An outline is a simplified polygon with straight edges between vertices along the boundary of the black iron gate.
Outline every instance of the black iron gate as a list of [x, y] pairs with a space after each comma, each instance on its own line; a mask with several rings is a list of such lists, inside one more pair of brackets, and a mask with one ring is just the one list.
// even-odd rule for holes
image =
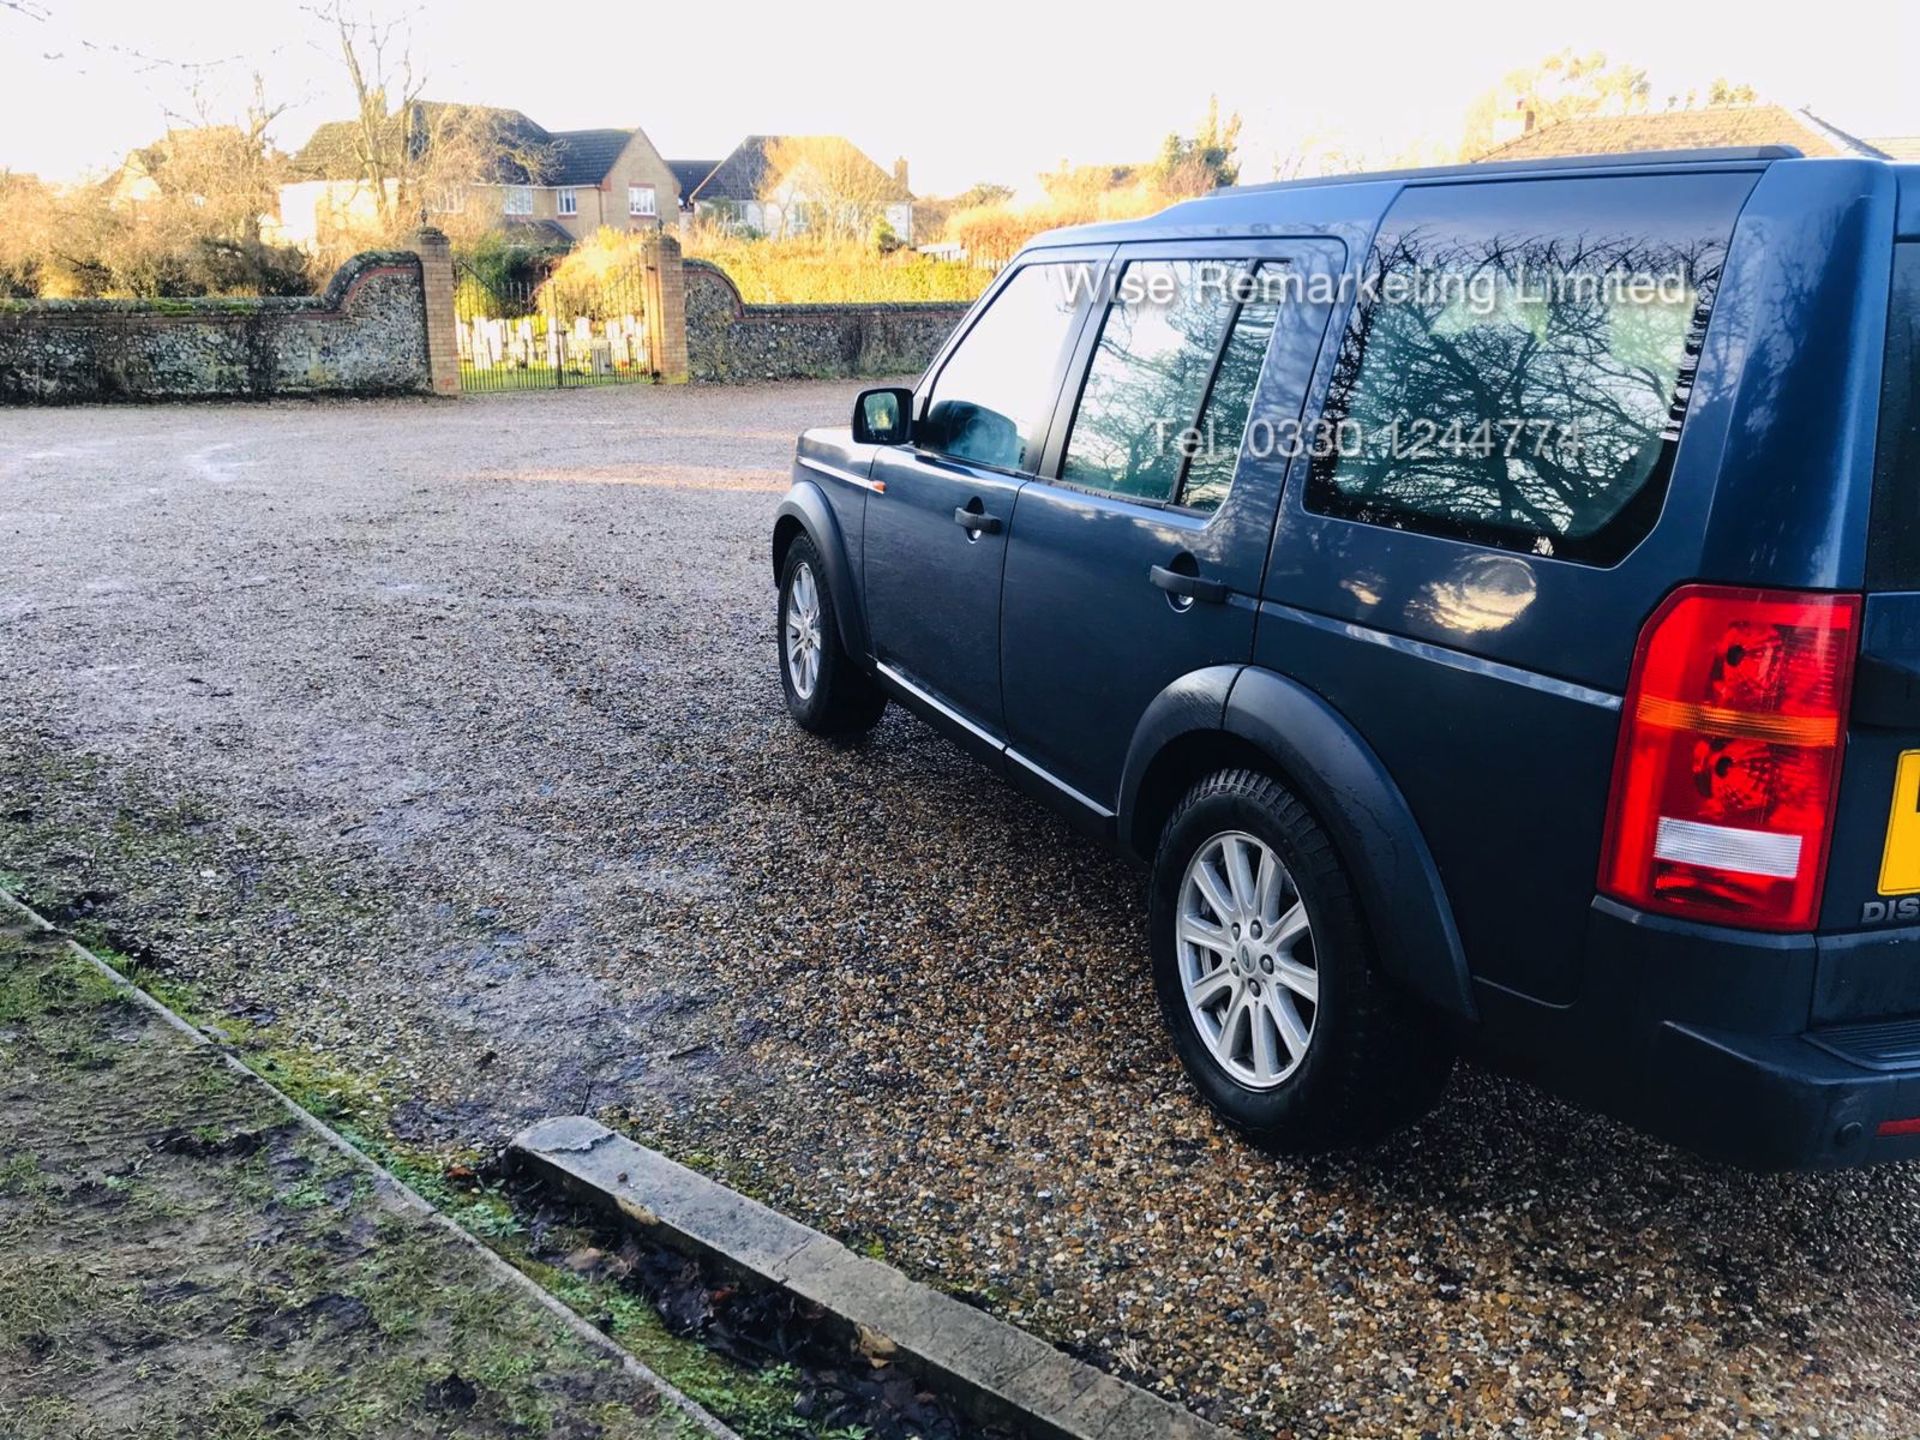
[[486, 274], [463, 262], [457, 264], [455, 300], [462, 390], [477, 392], [641, 382], [652, 379], [645, 301], [645, 272], [638, 263], [620, 263], [579, 279], [553, 267], [533, 278], [510, 278]]

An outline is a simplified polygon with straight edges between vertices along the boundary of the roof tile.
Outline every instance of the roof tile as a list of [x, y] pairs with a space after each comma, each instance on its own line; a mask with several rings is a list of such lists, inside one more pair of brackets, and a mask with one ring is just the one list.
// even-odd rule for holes
[[1790, 145], [1809, 156], [1873, 155], [1873, 148], [1807, 113], [1776, 105], [1715, 107], [1613, 116], [1584, 117], [1548, 123], [1477, 157], [1484, 162], [1680, 149]]

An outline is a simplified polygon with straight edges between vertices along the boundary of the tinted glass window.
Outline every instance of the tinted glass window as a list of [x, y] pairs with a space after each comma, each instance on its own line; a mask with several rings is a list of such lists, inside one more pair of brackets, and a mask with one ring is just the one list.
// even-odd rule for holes
[[926, 424], [926, 446], [956, 458], [1009, 470], [1032, 469], [1056, 395], [1056, 377], [1062, 354], [1072, 337], [1072, 321], [1092, 275], [1082, 264], [1034, 264], [1023, 267], [1006, 283], [945, 363], [934, 384]]
[[1068, 443], [1062, 478], [1070, 483], [1133, 497], [1165, 502], [1174, 499], [1183, 461], [1182, 435], [1193, 425], [1234, 310], [1231, 280], [1242, 270], [1221, 261], [1133, 261], [1121, 272], [1086, 379]]
[[1278, 303], [1258, 298], [1262, 291], [1257, 285], [1251, 298], [1241, 305], [1195, 432], [1195, 441], [1178, 499], [1183, 506], [1208, 513], [1218, 508], [1230, 488], [1242, 446], [1262, 365], [1277, 321]]
[[1732, 174], [1505, 183], [1411, 189], [1395, 204], [1375, 245], [1338, 358], [1306, 494], [1309, 509], [1554, 556], [1609, 564], [1633, 546], [1657, 517], [1726, 243], [1753, 176]]
[[1265, 354], [1275, 326], [1280, 285], [1264, 286], [1266, 278], [1284, 279], [1280, 267], [1252, 268], [1242, 261], [1133, 261], [1121, 274], [1081, 396], [1062, 469], [1062, 479], [1088, 488], [1206, 511], [1217, 509], [1231, 484]]

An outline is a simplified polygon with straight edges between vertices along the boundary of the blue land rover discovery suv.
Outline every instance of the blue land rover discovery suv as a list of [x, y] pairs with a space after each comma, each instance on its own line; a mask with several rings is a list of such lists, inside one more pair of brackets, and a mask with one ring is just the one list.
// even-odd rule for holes
[[1913, 361], [1920, 316], [1920, 167], [1755, 149], [1484, 166], [1229, 189], [1145, 219], [1041, 236], [998, 277], [914, 388], [866, 391], [848, 429], [803, 434], [773, 535], [783, 687], [794, 719], [822, 735], [863, 730], [893, 698], [1089, 832], [1148, 862], [1153, 975], [1172, 1041], [1204, 1099], [1249, 1136], [1295, 1152], [1363, 1140], [1422, 1112], [1466, 1046], [1664, 1137], [1755, 1167], [1847, 1165], [1920, 1156], [1920, 414]]

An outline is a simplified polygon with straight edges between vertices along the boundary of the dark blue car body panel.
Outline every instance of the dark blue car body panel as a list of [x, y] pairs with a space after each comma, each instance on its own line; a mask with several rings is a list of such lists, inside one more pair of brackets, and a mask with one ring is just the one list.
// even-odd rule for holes
[[[1354, 282], [1388, 216], [1415, 213], [1424, 192], [1469, 185], [1493, 209], [1606, 216], [1623, 201], [1648, 213], [1725, 212], [1733, 229], [1658, 518], [1617, 560], [1583, 563], [1318, 513], [1306, 503], [1305, 458], [1242, 456], [1227, 503], [1207, 517], [1077, 489], [1053, 479], [1099, 327], [1085, 322], [1062, 370], [1050, 437], [1032, 474], [957, 475], [928, 489], [926, 525], [875, 544], [871, 507], [895, 505], [933, 462], [910, 447], [855, 446], [845, 432], [808, 432], [776, 530], [776, 556], [801, 528], [840, 553], [827, 567], [848, 649], [876, 663], [890, 691], [1087, 830], [1136, 855], [1150, 855], [1171, 792], [1219, 741], [1223, 756], [1264, 758], [1328, 825], [1365, 901], [1386, 969], [1466, 1040], [1599, 1107], [1704, 1150], [1755, 1165], [1829, 1165], [1920, 1155], [1920, 1137], [1874, 1138], [1875, 1119], [1920, 1113], [1920, 1065], [1882, 1064], [1898, 1038], [1850, 1031], [1920, 1015], [1920, 929], [1868, 925], [1895, 761], [1920, 743], [1920, 591], [1876, 587], [1867, 562], [1896, 244], [1920, 238], [1920, 167], [1728, 152], [1699, 156], [1478, 168], [1224, 192], [1142, 221], [1083, 228], [1034, 241], [1025, 258], [1067, 253], [1107, 264], [1168, 253], [1285, 254], [1292, 265]], [[1779, 937], [1653, 918], [1595, 897], [1620, 705], [1638, 632], [1666, 593], [1690, 581], [1870, 593], [1861, 666], [1917, 679], [1877, 706], [1859, 705], [1849, 736], [1819, 931]], [[1260, 378], [1262, 410], [1314, 419], [1325, 402], [1350, 294], [1290, 312]], [[1145, 573], [1179, 551], [1231, 588], [1226, 603], [1175, 611]], [[971, 484], [1007, 523], [987, 554], [947, 519]], [[903, 641], [896, 655], [868, 627], [883, 605]]]

